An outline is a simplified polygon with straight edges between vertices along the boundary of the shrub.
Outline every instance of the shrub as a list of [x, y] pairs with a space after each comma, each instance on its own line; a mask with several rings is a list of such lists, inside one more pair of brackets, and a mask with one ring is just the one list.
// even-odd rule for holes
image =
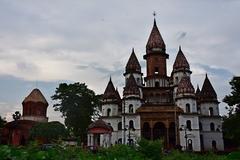
[[162, 140], [160, 140], [150, 141], [145, 139], [141, 139], [138, 143], [138, 147], [137, 148], [140, 153], [143, 154], [146, 159], [156, 160], [160, 160], [161, 159], [163, 154], [162, 153], [163, 146], [162, 144]]

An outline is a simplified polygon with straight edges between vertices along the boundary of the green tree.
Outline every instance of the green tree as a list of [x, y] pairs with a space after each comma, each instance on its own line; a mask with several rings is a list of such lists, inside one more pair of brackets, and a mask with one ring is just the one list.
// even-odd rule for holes
[[240, 113], [240, 77], [233, 77], [233, 78], [229, 83], [231, 86], [231, 90], [232, 88], [231, 94], [227, 95], [223, 100], [223, 102], [227, 103], [229, 106], [228, 108], [230, 116], [235, 110], [235, 113]]
[[1, 128], [8, 122], [4, 119], [6, 118], [2, 118], [0, 115], [0, 128]]
[[91, 122], [92, 117], [96, 115], [93, 114], [95, 114], [100, 103], [100, 96], [95, 94], [93, 90], [88, 89], [87, 85], [84, 83], [77, 83], [71, 84], [61, 83], [58, 88], [56, 88], [55, 94], [51, 97], [52, 99], [57, 101], [57, 103], [53, 105], [55, 111], [60, 111], [62, 114], [62, 116], [65, 120], [65, 124], [70, 132], [71, 133], [75, 136], [80, 137], [80, 138], [82, 142], [86, 142], [87, 133], [86, 131], [88, 126]]
[[38, 123], [31, 128], [30, 133], [30, 137], [33, 139], [39, 138], [43, 138], [47, 140], [48, 141], [54, 141], [59, 139], [60, 138], [64, 138], [68, 136], [68, 133], [64, 125], [59, 122], [53, 121], [54, 122], [42, 123]]
[[231, 90], [232, 88], [231, 94], [224, 96], [226, 97], [222, 100], [230, 106], [228, 107], [227, 107], [229, 111], [229, 115], [224, 118], [223, 129], [224, 133], [224, 137], [226, 141], [226, 142], [240, 146], [240, 128], [235, 126], [238, 126], [240, 123], [240, 77], [233, 77], [233, 78], [229, 83], [231, 86]]
[[14, 120], [15, 121], [19, 120], [21, 117], [21, 115], [19, 111], [17, 111], [13, 114], [12, 115], [12, 116]]

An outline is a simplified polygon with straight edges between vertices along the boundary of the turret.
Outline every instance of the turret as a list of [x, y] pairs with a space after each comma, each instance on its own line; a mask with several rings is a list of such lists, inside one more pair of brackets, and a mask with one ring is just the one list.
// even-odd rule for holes
[[200, 93], [199, 94], [199, 102], [200, 106], [201, 114], [206, 115], [213, 116], [217, 116], [219, 115], [219, 111], [218, 106], [219, 103], [217, 99], [217, 95], [206, 73], [206, 76]]
[[146, 47], [146, 55], [143, 56], [147, 63], [146, 69], [147, 67], [147, 75], [145, 79], [146, 85], [148, 87], [168, 87], [169, 84], [168, 79], [169, 81], [167, 74], [166, 60], [167, 60], [169, 56], [166, 52], [166, 47], [162, 37], [156, 24], [156, 20], [154, 18], [154, 22], [152, 30], [148, 39], [148, 41]]
[[183, 109], [185, 113], [196, 113], [197, 111], [196, 99], [195, 95], [195, 91], [193, 86], [191, 82], [189, 77], [187, 76], [183, 76], [181, 80], [178, 85], [176, 97], [176, 104]]
[[175, 61], [173, 65], [173, 70], [171, 74], [173, 86], [174, 87], [174, 91], [173, 95], [175, 100], [177, 90], [177, 86], [181, 80], [182, 77], [185, 76], [189, 76], [190, 78], [190, 74], [193, 72], [190, 71], [190, 67], [188, 62], [186, 58], [181, 49], [181, 46], [179, 46], [179, 50], [176, 57]]
[[129, 58], [129, 59], [125, 68], [125, 72], [124, 74], [125, 78], [125, 82], [127, 82], [127, 80], [130, 76], [132, 74], [134, 76], [135, 80], [136, 81], [138, 86], [142, 86], [142, 75], [143, 75], [141, 71], [141, 67], [139, 62], [137, 58], [135, 52], [133, 47], [132, 52]]
[[22, 117], [21, 119], [25, 120], [29, 120], [41, 122], [47, 122], [48, 120], [47, 116], [46, 118], [48, 103], [43, 95], [39, 89], [35, 88], [24, 100], [22, 103], [23, 107], [23, 112]]
[[135, 113], [136, 109], [140, 107], [141, 103], [141, 96], [140, 89], [137, 84], [133, 75], [131, 74], [126, 83], [126, 86], [124, 88], [123, 94], [125, 106], [125, 113]]
[[112, 82], [111, 77], [110, 79], [104, 93], [102, 97], [102, 112], [103, 116], [115, 116], [119, 114], [118, 112], [119, 110], [119, 96], [115, 89], [115, 88]]

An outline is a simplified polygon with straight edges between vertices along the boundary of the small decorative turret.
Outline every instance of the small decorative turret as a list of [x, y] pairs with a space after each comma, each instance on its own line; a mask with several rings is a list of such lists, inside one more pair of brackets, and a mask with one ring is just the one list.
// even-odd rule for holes
[[129, 59], [125, 68], [125, 73], [123, 74], [134, 73], [141, 73], [141, 67], [139, 62], [134, 51], [134, 49], [133, 47], [131, 55]]
[[181, 46], [179, 46], [179, 50], [176, 57], [173, 67], [173, 72], [177, 72], [182, 71], [187, 72], [191, 72], [190, 69], [189, 63], [188, 62], [186, 58], [181, 49]]
[[117, 101], [119, 98], [119, 96], [118, 96], [114, 86], [112, 82], [111, 77], [110, 78], [110, 79], [106, 88], [103, 95], [103, 101], [105, 99], [109, 99]]
[[201, 90], [201, 91], [199, 95], [200, 97], [200, 101], [203, 102], [218, 102], [217, 97], [217, 95], [211, 83], [208, 78], [207, 73]]
[[125, 85], [123, 93], [124, 97], [129, 96], [140, 96], [140, 93], [139, 88], [135, 80], [135, 79], [132, 74], [131, 74], [126, 83], [126, 87]]
[[166, 46], [160, 33], [156, 24], [156, 20], [154, 18], [154, 22], [152, 30], [148, 39], [147, 45], [146, 46], [146, 50], [148, 54], [148, 51], [154, 50], [158, 50], [163, 51], [165, 52], [166, 48]]
[[178, 83], [177, 93], [177, 97], [188, 96], [195, 96], [195, 91], [193, 86], [190, 80], [190, 77], [186, 76], [182, 77], [182, 78], [179, 84]]

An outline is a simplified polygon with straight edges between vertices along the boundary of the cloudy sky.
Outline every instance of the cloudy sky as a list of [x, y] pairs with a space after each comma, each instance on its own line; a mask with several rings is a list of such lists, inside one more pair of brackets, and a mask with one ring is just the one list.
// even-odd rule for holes
[[[170, 74], [177, 51], [180, 44], [191, 66], [193, 84], [201, 87], [206, 73], [208, 73], [210, 80], [218, 94], [219, 101], [231, 91], [228, 82], [232, 76], [240, 74], [240, 48], [239, 44], [240, 40], [240, 1], [236, 0], [173, 0], [169, 1], [161, 0], [131, 0], [111, 1], [97, 0], [93, 1], [73, 0], [0, 0], [0, 115], [10, 120], [13, 112], [17, 110], [21, 111], [21, 101], [29, 94], [31, 90], [37, 87], [41, 90], [50, 104], [48, 111], [49, 120], [61, 120], [59, 113], [53, 111], [50, 96], [54, 94], [55, 88], [62, 82], [84, 82], [97, 93], [103, 93], [111, 74], [114, 84], [121, 90], [123, 86], [123, 78], [122, 74], [133, 47], [145, 73], [145, 63], [142, 57], [145, 53], [145, 46], [153, 24], [153, 11], [157, 12], [156, 21], [167, 47], [170, 57], [168, 61], [168, 74]], [[221, 103], [220, 108], [221, 114], [227, 113], [224, 109], [225, 104]]]

